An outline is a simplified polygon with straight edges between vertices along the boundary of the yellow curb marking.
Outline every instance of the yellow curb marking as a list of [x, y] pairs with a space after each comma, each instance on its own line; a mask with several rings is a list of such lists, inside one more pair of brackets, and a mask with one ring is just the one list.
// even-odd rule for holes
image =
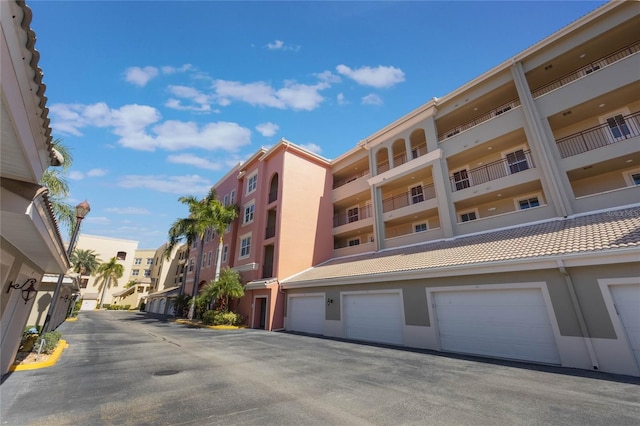
[[47, 361], [32, 363], [34, 364], [16, 365], [12, 365], [8, 371], [19, 371], [32, 370], [51, 367], [57, 362], [61, 355], [64, 349], [68, 348], [69, 344], [65, 340], [61, 339], [58, 344], [56, 348]]

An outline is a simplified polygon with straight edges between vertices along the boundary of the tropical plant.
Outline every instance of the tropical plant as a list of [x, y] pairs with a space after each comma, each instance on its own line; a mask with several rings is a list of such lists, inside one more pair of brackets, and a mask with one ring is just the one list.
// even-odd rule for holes
[[113, 286], [117, 286], [117, 280], [123, 276], [124, 268], [122, 264], [118, 263], [117, 258], [113, 257], [107, 262], [101, 264], [96, 271], [98, 275], [97, 281], [102, 289], [102, 294], [100, 300], [100, 309], [103, 308], [106, 289], [111, 287], [113, 281]]
[[204, 289], [203, 293], [210, 297], [211, 300], [219, 300], [218, 306], [220, 311], [228, 311], [229, 303], [229, 298], [241, 298], [244, 294], [244, 288], [241, 282], [239, 272], [236, 271], [227, 267], [222, 270], [217, 281], [212, 280]]
[[[177, 199], [182, 203], [187, 205], [190, 214], [188, 218], [178, 219], [172, 226], [169, 231], [169, 243], [167, 249], [169, 253], [175, 244], [186, 238], [187, 244], [199, 241], [198, 257], [195, 265], [194, 284], [192, 295], [194, 298], [197, 296], [200, 270], [199, 266], [202, 262], [204, 239], [206, 231], [218, 225], [221, 217], [220, 215], [222, 204], [217, 198], [216, 190], [212, 187], [209, 192], [204, 198], [200, 200], [193, 196], [184, 196]], [[194, 302], [191, 307], [188, 315], [189, 319], [193, 319], [195, 304]]]
[[139, 283], [139, 281], [135, 280], [129, 280], [124, 286], [125, 289], [131, 288], [132, 287]]
[[[164, 254], [167, 259], [170, 259], [175, 247], [184, 242], [186, 245], [185, 258], [189, 263], [191, 248], [197, 239], [198, 235], [195, 219], [190, 217], [184, 218], [176, 219], [170, 228], [168, 233], [169, 239]], [[188, 270], [188, 263], [185, 263], [183, 273], [182, 281], [180, 290], [180, 294], [183, 295], [185, 290], [186, 279]]]
[[75, 249], [72, 253], [70, 259], [73, 266], [73, 271], [82, 275], [94, 275], [100, 265], [101, 261], [93, 250], [85, 249]]
[[226, 206], [218, 201], [218, 202], [214, 204], [213, 211], [215, 214], [212, 228], [219, 237], [219, 242], [217, 251], [216, 268], [214, 279], [216, 282], [219, 278], [221, 273], [221, 269], [223, 245], [223, 236], [227, 228], [237, 217], [239, 208], [235, 204]]
[[188, 309], [191, 296], [183, 294], [179, 294], [173, 301], [173, 305], [176, 313], [177, 314], [184, 317], [185, 316]]
[[74, 229], [76, 221], [75, 208], [67, 202], [69, 194], [69, 186], [67, 181], [65, 175], [73, 163], [73, 158], [69, 148], [63, 142], [62, 138], [57, 138], [52, 142], [53, 148], [61, 154], [65, 161], [58, 167], [50, 167], [45, 170], [40, 180], [40, 184], [48, 189], [48, 197], [52, 207], [55, 216], [59, 224], [67, 227], [70, 233]]

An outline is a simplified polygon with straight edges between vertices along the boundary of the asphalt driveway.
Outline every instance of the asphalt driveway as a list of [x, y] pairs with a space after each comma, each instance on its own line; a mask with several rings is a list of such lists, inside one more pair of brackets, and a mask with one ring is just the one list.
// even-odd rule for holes
[[47, 369], [16, 372], [4, 377], [0, 390], [0, 416], [2, 424], [13, 425], [274, 425], [449, 424], [453, 425], [576, 424], [640, 424], [640, 379], [600, 373], [485, 360], [470, 357], [452, 356], [290, 334], [248, 330], [225, 331], [193, 328], [143, 313], [112, 311], [83, 312], [77, 322], [63, 324], [59, 329], [70, 345], [56, 365]]

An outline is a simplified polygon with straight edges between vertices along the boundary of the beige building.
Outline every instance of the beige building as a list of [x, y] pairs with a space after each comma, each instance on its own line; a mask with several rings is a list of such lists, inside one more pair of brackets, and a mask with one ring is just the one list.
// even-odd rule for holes
[[333, 184], [333, 259], [281, 281], [287, 296], [285, 325], [286, 329], [342, 338], [633, 375], [640, 376], [640, 40], [640, 3], [615, 1], [606, 4], [447, 95], [432, 100], [381, 129], [332, 162]]
[[[123, 264], [124, 270], [123, 277], [119, 279], [117, 283], [111, 283], [104, 291], [104, 304], [111, 304], [116, 300], [114, 295], [123, 290], [125, 285], [132, 276], [137, 249], [138, 241], [119, 239], [107, 237], [80, 234], [77, 242], [76, 249], [94, 250], [101, 264], [107, 262], [112, 258], [116, 257], [119, 263]], [[100, 306], [102, 299], [104, 283], [96, 278], [98, 276], [82, 276], [80, 279], [80, 290], [83, 301], [82, 310], [90, 310]], [[146, 265], [137, 265], [139, 271]], [[147, 262], [145, 258], [141, 263]]]
[[186, 261], [186, 244], [178, 245], [173, 249], [168, 258], [166, 253], [167, 247], [167, 242], [158, 248], [154, 254], [154, 263], [151, 273], [151, 288], [150, 293], [145, 299], [145, 309], [147, 312], [154, 313], [174, 315], [173, 301], [180, 293], [184, 276]]
[[39, 66], [39, 54], [35, 49], [36, 36], [30, 27], [31, 11], [23, 2], [1, 1], [0, 6], [0, 48], [1, 52], [0, 107], [1, 142], [0, 147], [0, 197], [2, 201], [0, 209], [0, 277], [2, 285], [0, 301], [0, 374], [6, 373], [14, 360], [38, 290], [42, 285], [42, 279], [45, 274], [63, 274], [71, 266], [46, 191], [38, 183], [47, 167], [60, 165], [64, 159], [53, 148], [42, 71]]

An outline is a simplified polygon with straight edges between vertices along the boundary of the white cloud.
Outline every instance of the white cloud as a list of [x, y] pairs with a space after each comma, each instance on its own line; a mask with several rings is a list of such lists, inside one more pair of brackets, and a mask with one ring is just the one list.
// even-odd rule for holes
[[145, 208], [133, 207], [125, 207], [123, 208], [106, 208], [105, 211], [116, 214], [142, 215], [148, 215], [152, 213], [147, 209]]
[[299, 145], [303, 148], [309, 151], [314, 153], [319, 154], [322, 152], [322, 148], [318, 145], [314, 143], [309, 143], [305, 144]]
[[321, 73], [314, 74], [318, 79], [319, 80], [328, 83], [339, 83], [343, 80], [339, 76], [332, 73], [332, 72], [328, 70]]
[[280, 128], [279, 126], [275, 124], [270, 122], [265, 122], [267, 123], [258, 124], [260, 125], [256, 126], [256, 130], [261, 134], [266, 137], [271, 137], [275, 135]]
[[150, 106], [138, 105], [126, 105], [118, 109], [111, 109], [104, 103], [90, 105], [70, 104], [55, 104], [50, 107], [50, 115], [52, 119], [52, 126], [57, 133], [67, 133], [82, 136], [81, 129], [87, 127], [107, 127], [112, 128], [112, 132], [119, 137], [118, 143], [122, 146], [133, 149], [147, 151], [153, 151], [157, 149], [176, 150], [195, 148], [210, 150], [220, 149], [233, 152], [240, 147], [250, 143], [251, 131], [231, 122], [213, 122], [200, 127], [197, 123], [171, 120], [160, 123], [150, 129], [151, 125], [160, 122], [161, 116], [158, 110]]
[[193, 66], [190, 64], [185, 64], [180, 67], [166, 66], [161, 67], [161, 70], [163, 74], [167, 74], [168, 75], [172, 74], [185, 72], [193, 69]]
[[222, 169], [222, 164], [212, 162], [202, 157], [191, 154], [182, 154], [180, 155], [171, 155], [167, 157], [167, 161], [177, 164], [185, 164], [204, 169], [216, 171]]
[[343, 93], [339, 93], [337, 96], [337, 102], [339, 105], [343, 105], [347, 103], [347, 102]]
[[126, 81], [133, 84], [138, 86], [143, 87], [152, 79], [156, 77], [160, 73], [157, 67], [148, 66], [143, 68], [139, 67], [132, 67], [128, 68], [125, 72], [125, 77]]
[[98, 217], [89, 215], [82, 221], [86, 221], [89, 223], [96, 225], [108, 225], [112, 223], [110, 219], [106, 217]]
[[379, 88], [383, 88], [390, 87], [398, 83], [405, 81], [405, 75], [403, 71], [398, 68], [387, 66], [379, 66], [374, 68], [366, 66], [358, 69], [351, 69], [350, 67], [341, 64], [336, 67], [338, 73], [354, 80], [359, 84]]
[[104, 169], [95, 168], [88, 171], [87, 171], [86, 175], [89, 177], [96, 177], [105, 176], [108, 172], [108, 170]]
[[381, 105], [383, 104], [383, 100], [377, 95], [372, 93], [362, 98], [362, 104], [367, 105]]
[[186, 106], [182, 105], [181, 101], [177, 99], [171, 98], [164, 105], [172, 109], [183, 110], [188, 110], [202, 112], [211, 112], [211, 105], [212, 97], [201, 92], [194, 88], [180, 85], [172, 85], [167, 88], [171, 94], [178, 98], [185, 99], [196, 104], [195, 106]]
[[245, 102], [252, 105], [272, 107], [280, 109], [308, 110], [309, 111], [317, 108], [324, 99], [319, 92], [330, 87], [329, 84], [321, 82], [314, 85], [299, 84], [293, 81], [286, 81], [284, 87], [277, 90], [265, 82], [242, 83], [236, 81], [216, 80], [214, 86], [216, 93], [219, 98], [218, 103], [223, 106], [228, 105], [234, 100]]
[[83, 180], [85, 176], [84, 173], [77, 171], [70, 171], [66, 176], [68, 179], [73, 180]]
[[118, 184], [121, 188], [140, 189], [147, 189], [159, 192], [178, 194], [190, 194], [195, 195], [207, 193], [212, 185], [210, 181], [198, 175], [175, 176], [157, 175], [128, 175], [121, 178]]
[[286, 44], [284, 41], [280, 40], [276, 40], [273, 42], [271, 42], [266, 45], [266, 48], [270, 50], [276, 50], [291, 51], [296, 52], [300, 50], [300, 46], [291, 44]]

